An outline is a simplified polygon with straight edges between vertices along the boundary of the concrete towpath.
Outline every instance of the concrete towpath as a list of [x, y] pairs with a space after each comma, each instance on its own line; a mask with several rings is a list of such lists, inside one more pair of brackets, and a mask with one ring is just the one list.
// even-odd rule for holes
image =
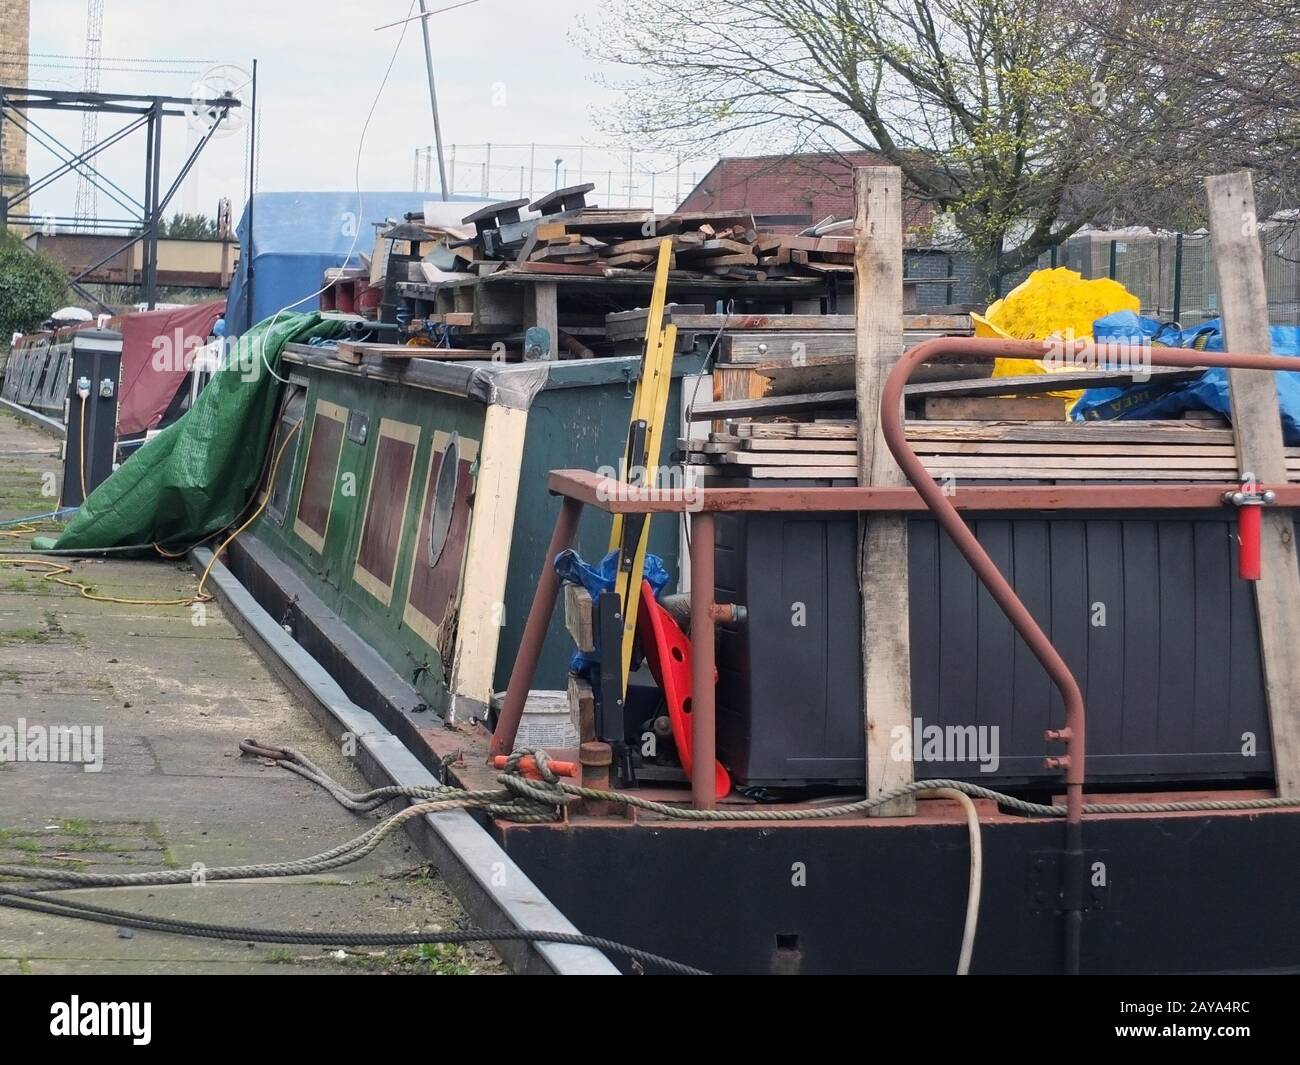
[[[317, 788], [281, 769], [238, 754], [237, 743], [246, 735], [298, 748], [350, 788], [361, 791], [366, 784], [244, 642], [213, 601], [201, 608], [96, 603], [23, 567], [0, 564], [0, 730], [67, 725], [102, 729], [102, 766], [97, 773], [69, 763], [0, 761], [0, 862], [107, 872], [262, 862], [309, 856], [351, 838], [374, 824], [374, 817], [350, 814]], [[79, 892], [102, 905], [220, 923], [320, 930], [364, 929], [395, 931], [468, 926], [463, 911], [400, 831], [362, 861], [321, 875], [283, 880]], [[505, 969], [488, 946], [344, 951], [192, 939], [72, 921], [0, 907], [0, 973], [209, 973], [308, 972], [500, 973]], [[0, 521], [51, 511], [53, 501], [41, 491], [59, 471], [58, 441], [0, 412]], [[187, 598], [198, 583], [186, 563], [159, 561], [72, 561], [73, 576], [103, 595], [158, 599]], [[9, 558], [27, 546], [28, 534], [0, 537], [0, 555]]]

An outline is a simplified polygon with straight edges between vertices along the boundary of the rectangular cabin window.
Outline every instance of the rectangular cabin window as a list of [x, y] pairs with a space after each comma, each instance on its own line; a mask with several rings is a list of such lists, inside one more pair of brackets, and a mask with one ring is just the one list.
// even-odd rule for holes
[[348, 409], [325, 401], [318, 401], [315, 408], [298, 506], [293, 531], [318, 553], [323, 553], [333, 504]]
[[[306, 390], [303, 386], [289, 385], [269, 457], [274, 472], [266, 511], [267, 515], [276, 525], [283, 526], [287, 513], [295, 465], [305, 428], [302, 424], [305, 410]], [[293, 438], [288, 439], [295, 426], [299, 427]]]
[[402, 540], [420, 430], [418, 426], [382, 418], [375, 444], [374, 463], [370, 479], [364, 519], [353, 575], [358, 584], [386, 606], [390, 603]]

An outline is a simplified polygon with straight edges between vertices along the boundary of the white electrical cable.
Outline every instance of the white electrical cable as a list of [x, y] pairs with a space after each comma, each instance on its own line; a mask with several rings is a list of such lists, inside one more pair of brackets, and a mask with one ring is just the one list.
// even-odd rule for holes
[[[389, 62], [369, 110], [359, 138], [354, 167], [354, 190], [357, 201], [357, 214], [352, 241], [341, 269], [346, 269], [355, 252], [364, 216], [364, 205], [360, 181], [360, 167], [367, 132], [394, 66], [409, 25], [409, 20], [400, 33]], [[270, 324], [264, 332], [259, 350], [259, 355], [263, 365], [270, 374], [282, 383], [288, 383], [288, 379], [279, 375], [268, 363], [265, 353], [265, 336], [271, 332], [279, 318], [284, 312], [321, 295], [329, 284], [281, 308], [272, 316]], [[408, 17], [414, 11], [417, 0], [411, 0], [408, 10]], [[250, 233], [250, 256], [252, 250]]]
[[931, 799], [938, 798], [952, 799], [962, 805], [966, 816], [970, 849], [968, 893], [963, 936], [956, 975], [968, 975], [973, 954], [974, 942], [978, 924], [982, 877], [982, 841], [977, 809], [969, 796], [957, 790], [945, 788], [917, 794], [919, 798]]

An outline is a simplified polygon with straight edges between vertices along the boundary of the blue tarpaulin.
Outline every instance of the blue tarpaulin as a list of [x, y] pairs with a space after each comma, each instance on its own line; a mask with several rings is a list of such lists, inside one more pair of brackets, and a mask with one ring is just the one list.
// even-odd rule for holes
[[[329, 192], [259, 192], [253, 200], [253, 232], [250, 238], [248, 205], [237, 229], [241, 251], [239, 264], [230, 289], [227, 318], [230, 335], [242, 334], [249, 326], [306, 297], [312, 297], [290, 309], [309, 312], [319, 308], [318, 298], [311, 295], [320, 288], [325, 269], [342, 265], [355, 238], [355, 247], [350, 265], [361, 265], [360, 254], [371, 255], [375, 241], [372, 223], [388, 219], [401, 220], [406, 213], [423, 211], [425, 202], [435, 200], [435, 194], [419, 192], [362, 192], [346, 191]], [[453, 218], [457, 221], [483, 203], [476, 197], [454, 196]], [[251, 265], [253, 273], [251, 288], [251, 314], [248, 272]]]
[[[1211, 410], [1231, 419], [1231, 411], [1226, 369], [1212, 367], [1193, 380], [1172, 384], [1152, 380], [1119, 388], [1096, 388], [1087, 390], [1072, 409], [1074, 420], [1173, 418], [1188, 410]], [[1216, 319], [1185, 330], [1125, 311], [1098, 319], [1093, 328], [1096, 341], [1149, 342], [1159, 346], [1180, 347], [1219, 352], [1225, 350], [1221, 319]], [[1297, 372], [1275, 373], [1284, 440], [1290, 446], [1300, 445], [1300, 360]], [[1272, 354], [1300, 356], [1300, 326], [1271, 326]]]
[[[619, 553], [611, 550], [595, 568], [585, 561], [571, 548], [556, 556], [553, 564], [563, 582], [581, 585], [591, 596], [593, 603], [597, 603], [602, 594], [613, 590], [616, 582]], [[595, 627], [595, 652], [575, 651], [570, 664], [571, 672], [588, 678], [598, 690], [599, 670], [590, 668], [600, 662], [599, 625]], [[670, 578], [662, 560], [654, 553], [646, 553], [643, 573], [644, 579], [649, 581], [657, 599]]]

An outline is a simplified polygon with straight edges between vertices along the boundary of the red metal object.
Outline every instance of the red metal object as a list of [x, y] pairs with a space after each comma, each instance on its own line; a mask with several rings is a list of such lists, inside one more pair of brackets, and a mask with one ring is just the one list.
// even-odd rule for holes
[[[578, 776], [578, 765], [574, 762], [550, 760], [547, 765], [556, 775], [571, 778]], [[519, 773], [528, 779], [541, 780], [542, 776], [538, 769], [536, 761], [532, 756], [525, 756], [518, 764]], [[491, 764], [498, 769], [505, 769], [510, 756], [502, 755], [497, 755], [492, 757]]]
[[[648, 581], [643, 581], [641, 607], [637, 623], [642, 649], [650, 669], [664, 696], [675, 744], [684, 770], [693, 779], [693, 754], [692, 715], [693, 711], [692, 644], [670, 613], [655, 600], [652, 587]], [[714, 777], [715, 797], [720, 799], [729, 794], [731, 787], [730, 777], [725, 768], [715, 760]]]
[[[587, 470], [552, 470], [548, 476], [549, 491], [611, 513], [788, 512], [921, 512], [928, 507], [914, 487], [865, 487], [651, 488], [641, 491]], [[1215, 509], [1223, 505], [1224, 494], [1240, 488], [1234, 480], [1221, 483], [1188, 484], [962, 485], [950, 500], [957, 511], [1013, 511], [1020, 512], [1105, 509]], [[1279, 506], [1300, 507], [1300, 484], [1270, 485]]]
[[571, 545], [583, 507], [583, 502], [566, 497], [562, 501], [525, 625], [503, 703], [489, 748], [491, 755], [504, 755], [512, 751], [524, 708], [559, 592], [560, 580], [553, 564], [556, 557]]
[[1278, 493], [1270, 489], [1262, 489], [1258, 486], [1252, 473], [1243, 473], [1238, 491], [1224, 493], [1224, 502], [1236, 506], [1238, 513], [1238, 569], [1240, 580], [1258, 581], [1261, 577], [1261, 555], [1262, 507], [1276, 503]]
[[1246, 504], [1238, 507], [1239, 571], [1239, 576], [1241, 580], [1258, 581], [1261, 577], [1261, 552], [1262, 504]]

